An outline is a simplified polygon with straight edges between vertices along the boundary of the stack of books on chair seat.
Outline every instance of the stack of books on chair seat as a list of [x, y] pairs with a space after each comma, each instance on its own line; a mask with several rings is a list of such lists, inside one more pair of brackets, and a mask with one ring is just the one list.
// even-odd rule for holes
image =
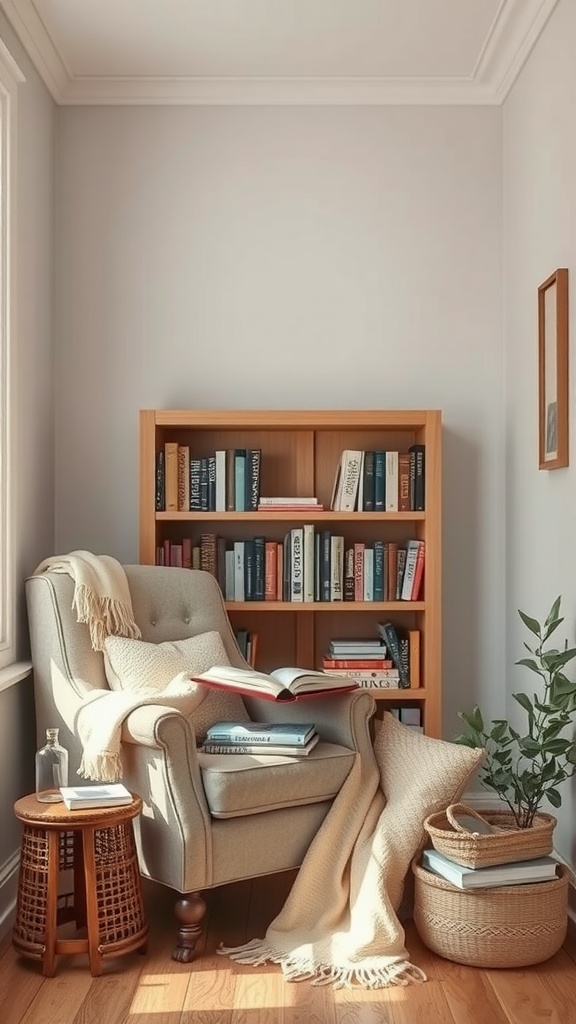
[[422, 867], [440, 876], [461, 889], [487, 888], [550, 881], [556, 878], [557, 861], [551, 857], [542, 857], [520, 862], [518, 861], [472, 869], [460, 864], [435, 849], [425, 849], [422, 854]]
[[308, 755], [320, 739], [313, 723], [301, 723], [217, 722], [208, 729], [201, 750], [206, 754], [242, 754], [278, 756], [283, 755], [298, 757]]

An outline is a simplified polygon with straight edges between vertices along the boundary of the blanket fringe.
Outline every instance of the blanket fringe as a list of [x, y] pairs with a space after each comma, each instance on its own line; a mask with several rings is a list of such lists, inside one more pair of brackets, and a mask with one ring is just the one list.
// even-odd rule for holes
[[126, 604], [111, 597], [98, 598], [93, 589], [85, 585], [76, 586], [72, 608], [76, 611], [78, 621], [89, 625], [92, 649], [99, 651], [103, 650], [106, 637], [110, 635], [117, 635], [137, 639], [141, 638], [141, 631], [135, 622], [131, 611]]
[[78, 776], [88, 779], [111, 783], [116, 782], [123, 777], [122, 766], [120, 754], [108, 751], [105, 751], [88, 760], [84, 753], [77, 771]]
[[226, 947], [222, 945], [218, 948], [217, 953], [228, 957], [238, 963], [254, 966], [260, 966], [268, 962], [279, 964], [287, 981], [300, 981], [311, 980], [312, 985], [323, 985], [332, 984], [335, 989], [361, 987], [368, 989], [375, 989], [393, 986], [402, 986], [427, 981], [427, 976], [422, 969], [405, 960], [388, 963], [378, 963], [378, 957], [368, 958], [375, 963], [369, 965], [365, 962], [345, 967], [323, 963], [312, 963], [308, 957], [287, 953], [276, 953], [264, 940], [255, 939], [240, 947]]

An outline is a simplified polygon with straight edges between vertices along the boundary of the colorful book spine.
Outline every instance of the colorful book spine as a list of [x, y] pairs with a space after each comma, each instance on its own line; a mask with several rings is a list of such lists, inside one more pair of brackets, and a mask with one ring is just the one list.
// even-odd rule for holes
[[178, 444], [175, 442], [165, 442], [165, 491], [166, 511], [178, 511]]
[[376, 450], [374, 454], [374, 511], [381, 512], [385, 511], [385, 452], [382, 450]]

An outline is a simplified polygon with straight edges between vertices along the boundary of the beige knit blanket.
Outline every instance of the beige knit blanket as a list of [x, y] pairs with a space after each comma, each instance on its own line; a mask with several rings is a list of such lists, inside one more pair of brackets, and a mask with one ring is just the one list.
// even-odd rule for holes
[[180, 712], [187, 717], [192, 714], [205, 698], [205, 687], [190, 681], [186, 673], [182, 671], [163, 690], [152, 694], [132, 691], [93, 691], [86, 696], [78, 715], [76, 726], [83, 752], [77, 775], [94, 781], [115, 782], [124, 777], [121, 756], [121, 737], [123, 720], [138, 707], [151, 704], [164, 706]]
[[374, 988], [426, 980], [425, 972], [411, 963], [404, 943], [404, 931], [396, 913], [403, 894], [404, 879], [424, 839], [424, 818], [457, 799], [482, 758], [484, 752], [437, 740], [408, 729], [387, 713], [374, 741], [374, 760], [359, 757], [310, 847], [283, 908], [262, 937], [237, 948], [222, 948], [219, 952], [243, 964], [279, 963], [287, 980], [313, 979], [314, 983], [334, 983], [335, 987], [359, 985]]
[[76, 550], [67, 555], [50, 557], [41, 562], [34, 573], [52, 572], [67, 573], [74, 581], [74, 594], [72, 608], [77, 614], [77, 621], [88, 625], [93, 650], [102, 651], [106, 636], [115, 635], [139, 639], [142, 635], [134, 619], [130, 592], [124, 568], [115, 558], [105, 555], [98, 556], [88, 551]]

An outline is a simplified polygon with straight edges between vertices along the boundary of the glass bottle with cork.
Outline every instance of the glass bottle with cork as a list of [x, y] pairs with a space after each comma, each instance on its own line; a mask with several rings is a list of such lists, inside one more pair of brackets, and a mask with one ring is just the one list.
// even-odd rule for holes
[[59, 728], [47, 728], [46, 733], [46, 745], [37, 751], [35, 760], [36, 778], [36, 797], [38, 801], [51, 803], [62, 801], [60, 786], [68, 786], [68, 751], [59, 744]]

